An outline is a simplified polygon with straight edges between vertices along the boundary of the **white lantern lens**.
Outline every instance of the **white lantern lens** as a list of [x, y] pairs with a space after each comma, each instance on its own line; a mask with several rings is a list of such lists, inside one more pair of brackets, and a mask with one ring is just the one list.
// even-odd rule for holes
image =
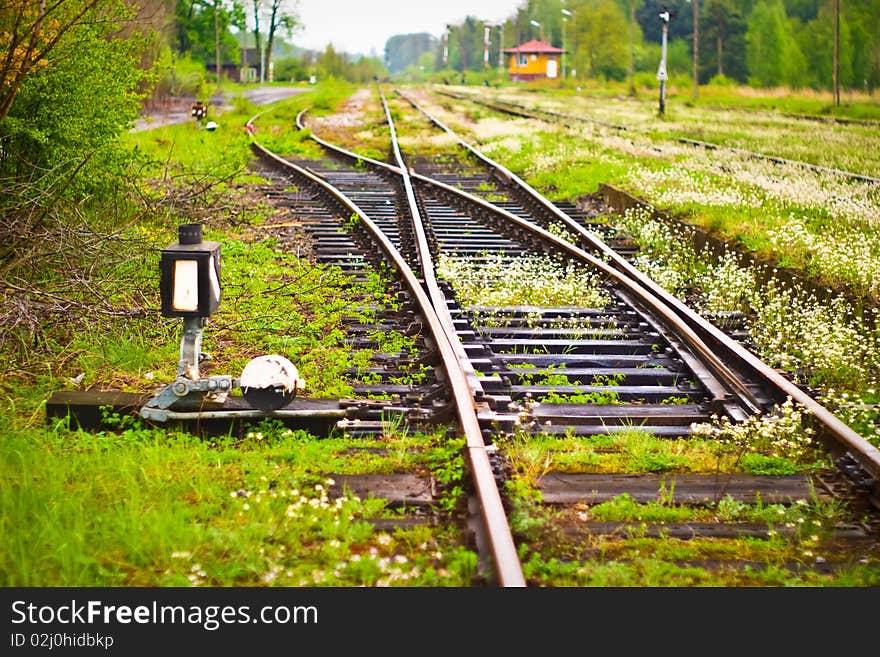
[[173, 307], [175, 311], [190, 312], [198, 311], [198, 262], [194, 260], [175, 260], [173, 288]]

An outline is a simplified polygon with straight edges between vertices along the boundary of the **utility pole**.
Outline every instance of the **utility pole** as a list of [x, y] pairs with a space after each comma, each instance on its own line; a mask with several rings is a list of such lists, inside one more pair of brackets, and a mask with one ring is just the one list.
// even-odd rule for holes
[[699, 76], [698, 78], [699, 44], [699, 0], [691, 0], [693, 4], [693, 24], [694, 22], [693, 33], [693, 98], [695, 102], [698, 98]]
[[635, 25], [636, 21], [635, 10], [635, 0], [630, 0], [630, 23], [629, 27], [630, 45], [630, 55], [628, 65], [629, 94], [631, 97], [635, 97], [634, 70], [635, 48]]
[[503, 46], [504, 26], [504, 22], [498, 23], [499, 31], [499, 57], [498, 64], [499, 74], [503, 81], [504, 69], [504, 57]]
[[450, 27], [447, 23], [446, 28], [443, 37], [443, 60], [444, 70], [448, 65], [448, 51], [449, 33]]
[[217, 87], [218, 91], [222, 91], [221, 80], [221, 64], [220, 47], [219, 24], [219, 8], [220, 0], [214, 0], [214, 16], [215, 38], [215, 60], [217, 80]]
[[563, 15], [562, 20], [562, 46], [563, 52], [561, 56], [562, 60], [562, 80], [565, 81], [566, 77], [566, 55], [565, 48], [566, 50], [565, 41], [566, 29], [565, 29], [568, 17], [572, 16], [572, 12], [564, 8], [560, 10]]
[[835, 106], [840, 106], [839, 71], [839, 31], [840, 9], [840, 0], [834, 0], [834, 29], [833, 52], [833, 93]]
[[488, 69], [489, 65], [489, 51], [490, 41], [489, 37], [490, 33], [490, 25], [486, 24], [484, 26], [484, 68]]
[[660, 82], [659, 116], [662, 118], [665, 113], [665, 85], [667, 78], [666, 61], [668, 24], [671, 17], [670, 12], [664, 7], [662, 12], [658, 15], [662, 25], [662, 38], [661, 59], [657, 74], [657, 78]]

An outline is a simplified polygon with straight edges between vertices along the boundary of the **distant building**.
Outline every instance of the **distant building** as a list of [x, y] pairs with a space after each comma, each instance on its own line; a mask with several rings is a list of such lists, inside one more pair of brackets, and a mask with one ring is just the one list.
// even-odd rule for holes
[[260, 55], [259, 51], [254, 47], [240, 47], [241, 59], [241, 66], [239, 70], [239, 81], [244, 83], [247, 82], [259, 82]]
[[508, 70], [510, 81], [525, 81], [549, 78], [557, 78], [559, 74], [559, 63], [561, 55], [567, 51], [554, 47], [545, 41], [537, 40], [531, 40], [516, 47], [504, 50], [505, 54], [510, 56]]
[[[222, 73], [224, 77], [230, 80], [240, 82], [252, 82], [259, 81], [259, 77], [260, 55], [256, 48], [250, 47], [242, 47], [240, 50], [240, 63], [235, 63], [231, 61], [225, 53], [221, 65]], [[206, 62], [206, 71], [212, 74], [216, 72], [216, 65], [213, 59]]]

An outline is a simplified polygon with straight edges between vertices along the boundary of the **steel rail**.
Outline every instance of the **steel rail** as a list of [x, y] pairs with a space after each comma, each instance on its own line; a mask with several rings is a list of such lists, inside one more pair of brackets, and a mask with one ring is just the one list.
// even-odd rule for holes
[[415, 237], [415, 245], [425, 284], [435, 310], [444, 324], [448, 338], [456, 351], [458, 359], [468, 378], [474, 397], [481, 400], [483, 394], [482, 387], [469, 359], [456, 335], [453, 322], [447, 306], [446, 298], [439, 286], [436, 277], [434, 264], [421, 215], [415, 196], [411, 179], [400, 149], [395, 126], [384, 94], [379, 87], [380, 96], [389, 128], [392, 148], [397, 165], [396, 171], [403, 183], [410, 214], [411, 224]]
[[321, 177], [278, 156], [261, 145], [251, 132], [253, 148], [260, 154], [286, 168], [295, 171], [311, 183], [323, 189], [355, 215], [372, 234], [382, 250], [398, 271], [413, 295], [429, 327], [441, 354], [454, 398], [460, 426], [466, 438], [467, 454], [483, 520], [487, 530], [487, 535], [499, 584], [504, 587], [526, 587], [519, 558], [480, 428], [472, 392], [453, 344], [453, 339], [418, 278], [384, 232], [356, 204]]
[[[674, 313], [670, 312], [641, 281], [626, 273], [610, 269], [603, 261], [579, 250], [571, 254], [597, 267], [633, 292], [688, 343], [690, 347], [702, 357], [704, 363], [718, 381], [748, 414], [761, 412], [761, 404], [741, 380], [696, 333], [690, 326]], [[417, 174], [412, 175], [418, 180], [431, 183], [442, 189], [450, 190], [457, 195], [492, 211], [523, 228], [565, 250], [569, 244], [535, 225], [478, 198], [434, 180]], [[402, 168], [361, 155], [329, 143], [312, 134], [312, 138], [329, 150], [343, 154], [358, 161], [368, 162], [372, 165], [401, 175]], [[746, 414], [736, 412], [722, 397], [717, 384], [703, 380], [719, 404], [724, 405], [735, 419], [743, 420]], [[441, 123], [437, 123], [489, 166], [500, 167], [491, 160], [472, 147]], [[540, 199], [543, 206], [553, 209], [574, 226], [578, 225], [536, 192], [528, 188]], [[297, 127], [304, 128], [302, 118], [307, 110], [303, 110], [297, 117]], [[434, 121], [434, 117], [414, 104], [421, 111]], [[509, 175], [520, 180], [503, 168], [504, 175]], [[398, 91], [408, 102], [414, 103]]]
[[723, 348], [742, 365], [772, 388], [776, 389], [781, 396], [777, 401], [790, 397], [810, 411], [830, 438], [847, 450], [850, 454], [874, 479], [874, 497], [880, 500], [880, 450], [842, 421], [798, 386], [762, 361], [744, 347], [657, 284], [651, 279], [632, 265], [595, 235], [583, 227], [508, 169], [483, 154], [423, 108], [415, 101], [398, 90], [398, 94], [456, 140], [464, 148], [512, 183], [520, 187], [529, 197], [578, 234], [591, 249], [598, 252], [618, 269], [670, 306], [681, 319], [700, 335]]
[[[666, 305], [637, 281], [568, 241], [557, 236], [537, 225], [470, 193], [429, 177], [413, 174], [414, 179], [491, 213], [528, 232], [570, 256], [597, 269], [621, 286], [636, 295], [636, 301], [653, 312], [703, 359], [703, 363], [717, 379], [718, 383], [701, 378], [718, 405], [729, 405], [730, 399], [724, 399], [731, 391], [722, 384], [734, 384], [748, 396], [739, 400], [752, 415], [761, 411], [760, 403], [742, 383], [740, 379], [696, 333], [696, 332]], [[745, 414], [736, 419], [745, 419]]]
[[[476, 377], [469, 360], [456, 334], [445, 296], [438, 285], [432, 256], [409, 174], [401, 153], [392, 116], [385, 97], [380, 87], [379, 91], [389, 128], [392, 148], [404, 186], [422, 274], [435, 312], [442, 325], [446, 342], [455, 355], [457, 366], [454, 376], [450, 375], [450, 379], [458, 379], [460, 372], [463, 385], [452, 385], [457, 408], [467, 407], [471, 412], [460, 413], [460, 419], [465, 436], [474, 479], [479, 493], [480, 507], [493, 545], [511, 534], [501, 499], [498, 492], [476, 411], [474, 391], [468, 381], [467, 375], [472, 373]], [[522, 575], [518, 559], [511, 556], [518, 554], [511, 538], [509, 545], [497, 545], [493, 549], [498, 570], [504, 573], [503, 580], [515, 583]]]

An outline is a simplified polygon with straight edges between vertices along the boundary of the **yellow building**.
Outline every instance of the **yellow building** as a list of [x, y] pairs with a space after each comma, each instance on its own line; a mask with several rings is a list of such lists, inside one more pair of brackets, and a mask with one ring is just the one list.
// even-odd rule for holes
[[556, 78], [559, 74], [559, 61], [562, 54], [567, 51], [552, 46], [545, 41], [532, 40], [513, 48], [505, 49], [504, 53], [509, 55], [509, 80], [514, 81], [526, 81], [547, 78]]

